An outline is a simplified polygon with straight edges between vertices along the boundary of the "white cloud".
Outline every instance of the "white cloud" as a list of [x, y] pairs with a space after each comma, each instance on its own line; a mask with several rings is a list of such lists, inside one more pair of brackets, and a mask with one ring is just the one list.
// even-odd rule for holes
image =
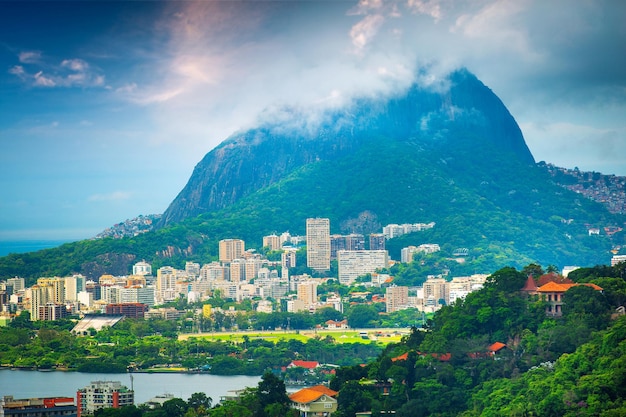
[[25, 72], [23, 66], [19, 65], [14, 65], [16, 66], [11, 67], [8, 72], [13, 75], [15, 75], [21, 77], [25, 74]]
[[18, 56], [19, 62], [26, 65], [15, 65], [9, 71], [9, 73], [18, 77], [23, 81], [37, 87], [99, 87], [104, 86], [105, 78], [101, 71], [93, 68], [84, 60], [76, 58], [62, 60], [58, 65], [51, 62], [44, 62], [40, 52], [21, 52]]
[[437, 22], [441, 19], [442, 15], [442, 11], [438, 0], [408, 0], [407, 6], [413, 13], [417, 13], [427, 15], [433, 18]]
[[70, 70], [82, 73], [86, 72], [89, 68], [89, 64], [83, 60], [82, 59], [78, 59], [74, 58], [76, 59], [67, 59], [62, 61], [61, 64], [62, 67], [69, 68]]
[[385, 19], [382, 15], [376, 14], [372, 15], [369, 15], [365, 17], [351, 28], [350, 33], [350, 37], [354, 46], [355, 46], [357, 52], [361, 52], [367, 45], [377, 34]]
[[34, 80], [33, 84], [36, 86], [47, 87], [54, 87], [57, 85], [55, 81], [53, 79], [43, 75], [43, 71], [39, 71], [33, 75]]
[[18, 58], [20, 63], [32, 64], [35, 63], [39, 62], [41, 58], [41, 52], [37, 51], [24, 51], [19, 53]]

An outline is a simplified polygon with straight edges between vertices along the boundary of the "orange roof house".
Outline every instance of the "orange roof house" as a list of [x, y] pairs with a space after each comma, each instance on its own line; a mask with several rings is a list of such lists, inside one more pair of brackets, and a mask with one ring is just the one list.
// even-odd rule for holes
[[304, 415], [322, 415], [329, 416], [337, 410], [337, 402], [336, 397], [338, 393], [322, 385], [318, 385], [316, 386], [302, 389], [290, 395], [289, 397], [292, 402], [291, 407], [299, 411]]
[[495, 342], [487, 348], [490, 353], [495, 354], [507, 346], [505, 344], [501, 342]]
[[575, 286], [581, 285], [585, 285], [590, 287], [597, 291], [602, 291], [603, 289], [595, 284], [587, 283], [582, 284], [572, 283], [559, 283], [552, 281], [541, 286], [537, 289], [537, 293], [541, 295], [544, 300], [548, 302], [548, 306], [546, 308], [546, 314], [550, 316], [559, 317], [562, 315], [563, 295], [566, 291]]

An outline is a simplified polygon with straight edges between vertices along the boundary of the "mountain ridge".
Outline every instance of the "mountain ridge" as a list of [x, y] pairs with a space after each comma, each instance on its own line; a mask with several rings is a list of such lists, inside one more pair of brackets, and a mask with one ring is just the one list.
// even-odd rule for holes
[[373, 136], [383, 136], [396, 140], [420, 143], [427, 147], [435, 147], [458, 142], [457, 138], [446, 137], [445, 130], [450, 123], [462, 128], [480, 130], [490, 145], [498, 147], [529, 163], [534, 163], [534, 159], [524, 140], [518, 125], [498, 97], [467, 70], [458, 70], [450, 76], [451, 87], [442, 94], [414, 84], [402, 95], [385, 100], [366, 98], [356, 100], [355, 104], [339, 111], [327, 112], [323, 115], [330, 120], [320, 126], [311, 134], [303, 129], [291, 129], [280, 124], [263, 124], [259, 127], [231, 136], [207, 154], [196, 166], [187, 184], [163, 214], [158, 226], [163, 226], [210, 211], [218, 210], [257, 190], [274, 183], [297, 168], [317, 160], [332, 160], [355, 150]]

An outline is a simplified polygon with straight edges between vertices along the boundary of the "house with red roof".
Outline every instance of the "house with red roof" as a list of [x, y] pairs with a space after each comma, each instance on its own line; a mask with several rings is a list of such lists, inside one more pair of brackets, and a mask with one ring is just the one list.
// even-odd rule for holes
[[322, 385], [318, 385], [316, 386], [302, 389], [290, 395], [291, 407], [299, 411], [301, 417], [326, 416], [330, 417], [331, 415], [337, 411], [337, 402], [336, 397], [338, 393]]
[[300, 367], [304, 368], [308, 370], [312, 370], [317, 368], [320, 366], [319, 362], [315, 361], [294, 360], [286, 367], [289, 368]]
[[330, 329], [348, 329], [348, 323], [346, 319], [339, 321], [331, 320], [327, 320], [325, 323], [327, 328]]

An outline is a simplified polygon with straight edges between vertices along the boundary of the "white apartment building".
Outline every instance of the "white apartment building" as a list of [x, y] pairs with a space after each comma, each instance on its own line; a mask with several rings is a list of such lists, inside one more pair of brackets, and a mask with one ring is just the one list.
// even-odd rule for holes
[[307, 267], [311, 268], [317, 271], [322, 272], [330, 270], [331, 249], [330, 242], [330, 220], [327, 218], [310, 218], [306, 220], [307, 261]]
[[386, 268], [389, 262], [387, 250], [376, 250], [372, 251], [363, 250], [359, 251], [338, 251], [338, 272], [339, 282], [344, 285], [351, 285], [359, 276], [376, 272], [377, 269]]
[[150, 307], [155, 305], [155, 292], [154, 287], [127, 287], [119, 289], [119, 298], [121, 303], [141, 303], [150, 306]]
[[152, 275], [152, 268], [150, 264], [144, 261], [136, 262], [133, 266], [133, 275], [141, 275], [145, 276], [148, 275]]
[[64, 288], [66, 301], [78, 301], [78, 295], [81, 291], [85, 291], [86, 278], [81, 275], [73, 275], [75, 276], [65, 278]]
[[229, 269], [227, 266], [223, 266], [220, 262], [212, 262], [208, 264], [204, 264], [200, 270], [200, 279], [208, 281], [214, 281], [218, 280], [221, 281], [225, 280], [229, 280]]
[[97, 410], [105, 408], [120, 408], [125, 406], [134, 404], [134, 391], [130, 390], [125, 386], [121, 385], [120, 381], [93, 381], [91, 384], [77, 391], [77, 417], [89, 414], [92, 415]]

